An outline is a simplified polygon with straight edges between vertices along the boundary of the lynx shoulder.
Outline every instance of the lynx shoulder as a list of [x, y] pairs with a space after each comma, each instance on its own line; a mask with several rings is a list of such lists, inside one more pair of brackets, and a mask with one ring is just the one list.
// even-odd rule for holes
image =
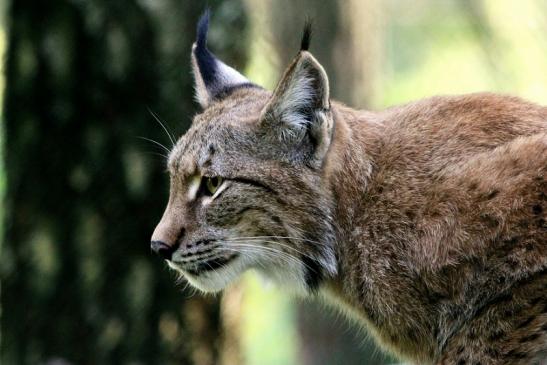
[[489, 94], [435, 97], [377, 112], [352, 109], [330, 99], [328, 77], [319, 62], [308, 51], [310, 31], [306, 31], [302, 47], [272, 93], [260, 87], [214, 56], [206, 45], [208, 14], [198, 24], [198, 37], [191, 52], [197, 99], [204, 110], [169, 154], [170, 196], [164, 215], [152, 235], [152, 248], [194, 286], [206, 292], [219, 292], [245, 271], [253, 268], [291, 291], [327, 297], [352, 314], [357, 322], [368, 329], [386, 350], [417, 364], [532, 364], [547, 359], [547, 108], [512, 97]]

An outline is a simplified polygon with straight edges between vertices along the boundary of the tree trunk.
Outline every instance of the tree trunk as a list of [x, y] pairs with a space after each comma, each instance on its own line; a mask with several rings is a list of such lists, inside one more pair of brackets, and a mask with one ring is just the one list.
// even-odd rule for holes
[[[6, 72], [5, 116], [7, 193], [5, 231], [1, 265], [2, 285], [2, 346], [0, 359], [3, 364], [69, 363], [74, 364], [171, 364], [215, 364], [219, 356], [220, 312], [218, 299], [194, 296], [175, 285], [175, 277], [163, 262], [150, 254], [149, 237], [167, 202], [168, 177], [163, 173], [166, 160], [151, 153], [167, 153], [137, 137], [142, 136], [170, 146], [171, 142], [149, 111], [154, 112], [181, 131], [187, 128], [195, 109], [189, 59], [196, 21], [205, 6], [202, 2], [172, 0], [152, 1], [129, 0], [49, 1], [13, 0], [9, 11], [10, 25]], [[246, 15], [239, 1], [230, 1], [229, 7], [220, 1], [208, 1], [213, 10], [212, 41], [219, 56], [240, 67], [244, 64], [246, 43], [241, 37]]]

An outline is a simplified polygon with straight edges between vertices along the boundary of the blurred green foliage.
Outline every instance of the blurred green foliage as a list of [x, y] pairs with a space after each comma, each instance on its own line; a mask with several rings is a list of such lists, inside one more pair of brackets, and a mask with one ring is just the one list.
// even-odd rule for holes
[[518, 2], [507, 0], [460, 1], [453, 0], [406, 2], [391, 0], [385, 4], [384, 34], [385, 44], [381, 74], [381, 87], [375, 95], [373, 103], [378, 108], [438, 94], [453, 94], [486, 91], [507, 93], [523, 97], [539, 103], [547, 104], [547, 73], [545, 67], [547, 56], [547, 2], [540, 0]]

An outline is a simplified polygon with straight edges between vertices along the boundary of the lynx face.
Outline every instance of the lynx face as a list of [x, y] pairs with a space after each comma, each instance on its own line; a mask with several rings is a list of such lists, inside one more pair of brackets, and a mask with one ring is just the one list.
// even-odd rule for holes
[[196, 117], [190, 130], [179, 140], [169, 156], [170, 196], [166, 210], [152, 237], [152, 248], [197, 288], [209, 292], [221, 290], [244, 271], [253, 268], [263, 272], [269, 277], [297, 290], [314, 290], [321, 280], [336, 273], [336, 261], [333, 246], [332, 204], [328, 186], [322, 180], [322, 168], [331, 137], [332, 123], [329, 107], [327, 78], [322, 68], [307, 51], [301, 51], [286, 73], [273, 94], [251, 83], [243, 76], [213, 56], [206, 48], [207, 14], [198, 23], [198, 38], [192, 53], [197, 97], [205, 111]]

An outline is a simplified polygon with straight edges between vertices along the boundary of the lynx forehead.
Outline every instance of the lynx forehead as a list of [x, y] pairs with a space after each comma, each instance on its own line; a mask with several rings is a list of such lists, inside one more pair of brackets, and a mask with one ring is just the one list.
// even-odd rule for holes
[[206, 39], [209, 16], [205, 14], [198, 24], [197, 39], [191, 51], [197, 100], [203, 108], [186, 134], [182, 136], [169, 155], [170, 195], [165, 212], [152, 237], [152, 248], [195, 287], [207, 292], [221, 291], [246, 270], [253, 269], [294, 292], [320, 294], [347, 312], [354, 312], [358, 323], [367, 327], [381, 345], [404, 360], [420, 364], [535, 364], [547, 358], [547, 108], [508, 96], [481, 94], [429, 98], [380, 112], [359, 111], [330, 100], [328, 78], [323, 68], [308, 50], [311, 35], [307, 26], [301, 48], [273, 92], [263, 89], [214, 56], [207, 48]]

